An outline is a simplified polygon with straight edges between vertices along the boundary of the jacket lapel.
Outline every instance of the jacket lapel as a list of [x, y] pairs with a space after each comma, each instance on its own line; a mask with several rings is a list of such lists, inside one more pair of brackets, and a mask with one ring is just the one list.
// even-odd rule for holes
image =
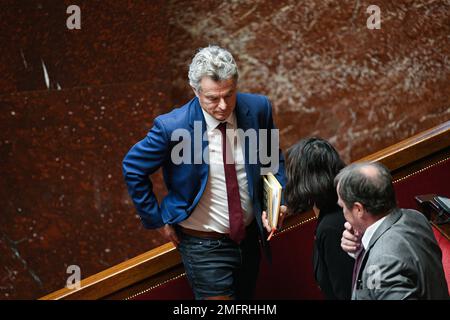
[[[191, 149], [192, 155], [191, 155], [193, 162], [202, 181], [202, 192], [203, 192], [208, 177], [209, 165], [206, 164], [210, 162], [209, 161], [209, 152], [205, 151], [209, 146], [208, 141], [206, 138], [206, 123], [199, 101], [196, 96], [192, 101], [189, 112], [189, 129], [191, 133]], [[201, 153], [195, 146], [201, 142]], [[203, 159], [204, 156], [208, 158], [208, 159]]]
[[368, 246], [369, 250], [366, 250], [366, 253], [371, 249], [376, 242], [385, 232], [391, 228], [393, 224], [394, 224], [400, 219], [401, 215], [402, 215], [400, 210], [398, 209], [394, 209], [393, 213], [388, 214], [386, 218], [378, 228], [373, 235], [370, 241]]
[[[253, 127], [251, 125], [251, 120], [249, 108], [247, 104], [246, 104], [240, 99], [238, 93], [237, 97], [236, 106], [235, 110], [237, 122], [237, 127], [245, 132], [245, 131]], [[249, 151], [250, 148], [249, 143], [249, 139], [244, 139], [243, 144], [245, 160], [245, 168], [248, 182], [249, 194], [251, 199], [253, 199], [254, 191], [254, 182], [255, 174], [253, 171], [255, 170], [255, 166], [250, 164], [249, 161], [250, 154]], [[256, 127], [252, 129], [257, 129]]]
[[400, 218], [402, 214], [400, 210], [396, 208], [393, 212], [388, 215], [375, 232], [371, 238], [370, 242], [369, 243], [368, 248], [364, 253], [359, 270], [357, 270], [358, 274], [357, 279], [360, 279], [360, 277], [362, 270], [364, 270], [366, 262], [367, 262], [368, 256], [371, 249], [379, 238], [397, 222]]

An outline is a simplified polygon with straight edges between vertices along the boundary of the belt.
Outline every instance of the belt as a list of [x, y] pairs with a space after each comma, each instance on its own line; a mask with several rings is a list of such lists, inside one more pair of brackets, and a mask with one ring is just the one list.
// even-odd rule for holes
[[[180, 225], [177, 226], [177, 227], [179, 231], [187, 235], [194, 236], [194, 237], [212, 239], [216, 240], [218, 239], [229, 238], [229, 234], [227, 233], [221, 233], [213, 231], [203, 231], [186, 228]], [[256, 226], [255, 219], [247, 226], [246, 227], [246, 234], [247, 232], [248, 234], [251, 227]]]
[[217, 240], [218, 239], [222, 239], [230, 236], [228, 235], [230, 234], [216, 232], [214, 231], [203, 231], [186, 228], [179, 225], [178, 227], [181, 232], [187, 235], [188, 235], [200, 238], [205, 238]]

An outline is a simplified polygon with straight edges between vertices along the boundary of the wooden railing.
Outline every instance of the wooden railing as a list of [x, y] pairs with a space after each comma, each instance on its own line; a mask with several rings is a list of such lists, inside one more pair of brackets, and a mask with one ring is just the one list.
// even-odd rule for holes
[[[64, 288], [40, 298], [44, 300], [61, 299], [91, 299], [120, 298], [126, 294], [121, 295], [120, 292], [126, 292], [128, 288], [133, 288], [135, 292], [138, 287], [146, 288], [162, 282], [183, 272], [181, 259], [176, 249], [170, 242], [87, 278], [81, 281], [80, 289], [72, 289]], [[416, 135], [361, 159], [357, 161], [380, 161], [390, 169], [395, 179], [431, 162], [450, 156], [450, 120], [440, 125]], [[294, 225], [302, 224], [302, 220], [312, 218], [308, 215], [296, 215], [288, 218], [285, 224], [285, 228], [290, 228]]]
[[62, 299], [99, 299], [126, 287], [168, 270], [181, 264], [181, 259], [176, 249], [172, 243], [167, 243], [154, 249], [121, 263], [89, 277], [81, 281], [81, 285], [79, 289], [72, 289], [64, 288], [41, 298], [45, 300]]
[[395, 179], [401, 174], [405, 174], [415, 169], [416, 164], [422, 166], [427, 162], [434, 161], [435, 159], [444, 157], [450, 153], [450, 121], [447, 121], [437, 126], [432, 128], [372, 154], [357, 161], [379, 161], [389, 168]]

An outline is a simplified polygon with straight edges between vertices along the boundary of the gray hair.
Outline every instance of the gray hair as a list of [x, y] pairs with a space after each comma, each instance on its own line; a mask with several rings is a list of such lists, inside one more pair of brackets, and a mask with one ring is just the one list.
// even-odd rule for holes
[[339, 185], [338, 194], [345, 204], [347, 208], [351, 209], [356, 201], [361, 203], [370, 214], [379, 215], [386, 213], [396, 207], [396, 200], [394, 188], [392, 182], [392, 177], [388, 169], [380, 163], [361, 162], [350, 165], [341, 170], [335, 179], [335, 185]]
[[233, 78], [236, 82], [238, 78], [238, 69], [234, 59], [230, 52], [218, 46], [209, 46], [199, 50], [199, 51], [194, 57], [189, 67], [189, 71], [188, 75], [189, 79], [189, 84], [197, 91], [201, 90], [200, 85], [201, 79], [206, 76], [211, 78], [212, 80], [217, 81], [227, 80]]

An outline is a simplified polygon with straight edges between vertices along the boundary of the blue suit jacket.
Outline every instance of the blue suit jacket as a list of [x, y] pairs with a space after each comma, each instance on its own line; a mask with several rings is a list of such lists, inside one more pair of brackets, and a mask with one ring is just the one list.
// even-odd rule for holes
[[[194, 152], [194, 143], [187, 143], [191, 148], [191, 163], [174, 164], [171, 158], [172, 149], [182, 140], [181, 138], [171, 141], [172, 133], [177, 129], [187, 129], [189, 136], [184, 142], [194, 141], [194, 123], [201, 124], [202, 135], [206, 130], [206, 123], [197, 97], [185, 105], [170, 112], [159, 116], [154, 121], [153, 126], [145, 138], [133, 146], [123, 160], [123, 171], [128, 190], [145, 228], [158, 228], [166, 224], [175, 224], [187, 218], [198, 203], [206, 187], [209, 171], [209, 165], [203, 161], [194, 163], [194, 157], [200, 154]], [[235, 111], [236, 115], [238, 128], [245, 130], [250, 129], [275, 129], [272, 117], [272, 110], [271, 105], [267, 97], [259, 95], [238, 93]], [[249, 163], [249, 141], [245, 138], [245, 167], [248, 181], [249, 195], [252, 200], [254, 212], [262, 239], [265, 239], [261, 218], [262, 191], [261, 164], [259, 157], [257, 163]], [[152, 182], [148, 176], [156, 171], [162, 166], [164, 179], [168, 192], [159, 206], [152, 189]], [[284, 188], [285, 184], [284, 165], [284, 159], [280, 149], [278, 149], [279, 159], [279, 167], [276, 176]], [[208, 142], [206, 138], [202, 143], [202, 150], [208, 146]], [[258, 136], [258, 143], [256, 147], [259, 148], [260, 142]]]

